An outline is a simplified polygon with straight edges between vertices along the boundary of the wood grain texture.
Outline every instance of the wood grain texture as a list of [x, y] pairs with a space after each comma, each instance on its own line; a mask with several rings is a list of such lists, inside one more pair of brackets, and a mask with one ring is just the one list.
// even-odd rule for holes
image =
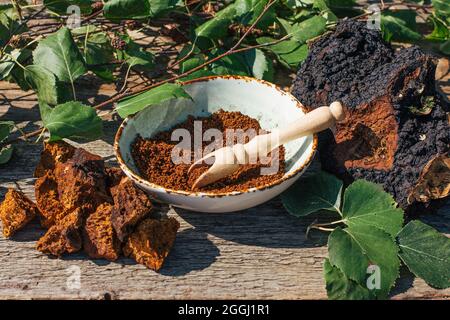
[[[205, 299], [209, 298], [308, 299], [326, 299], [322, 274], [322, 263], [327, 254], [326, 246], [322, 246], [327, 235], [313, 234], [311, 239], [305, 239], [305, 230], [315, 217], [298, 219], [287, 214], [279, 200], [275, 199], [263, 205], [239, 213], [217, 214], [196, 213], [162, 206], [160, 210], [174, 217], [182, 224], [173, 250], [159, 274], [138, 265], [128, 258], [111, 263], [101, 260], [90, 260], [83, 254], [68, 255], [63, 259], [52, 259], [35, 250], [35, 242], [43, 233], [37, 222], [32, 223], [11, 240], [0, 238], [0, 298], [40, 299], [45, 298], [134, 299]], [[8, 187], [18, 188], [34, 199], [32, 173], [41, 149], [40, 144], [20, 143], [10, 163], [0, 167], [0, 195], [2, 199]], [[405, 273], [394, 292], [393, 298], [450, 298], [450, 290], [434, 290], [420, 280], [413, 280], [412, 274]], [[435, 215], [425, 217], [428, 223], [448, 234], [449, 226], [450, 206], [448, 205]], [[82, 145], [87, 149], [113, 161], [112, 148], [107, 141], [100, 140]], [[79, 267], [81, 272], [81, 289], [69, 290], [67, 284], [72, 266]], [[111, 121], [107, 127], [114, 132], [115, 124]], [[316, 162], [310, 172], [319, 166]]]
[[[35, 220], [12, 239], [7, 240], [0, 236], [0, 299], [16, 298], [23, 299], [216, 299], [234, 298], [246, 299], [327, 299], [322, 272], [322, 262], [327, 255], [326, 234], [313, 233], [310, 239], [305, 238], [306, 227], [317, 217], [298, 219], [287, 214], [278, 198], [259, 206], [239, 213], [217, 214], [196, 213], [162, 206], [158, 209], [173, 216], [182, 224], [173, 249], [160, 273], [155, 273], [129, 259], [121, 259], [116, 262], [89, 259], [82, 253], [67, 256], [62, 259], [53, 259], [35, 250], [36, 241], [44, 232]], [[42, 146], [31, 142], [16, 143], [13, 157], [8, 164], [0, 166], [0, 201], [9, 187], [20, 189], [34, 200], [34, 194], [32, 173], [37, 163]], [[35, 130], [40, 126], [36, 95], [31, 92], [23, 92], [15, 85], [0, 81], [0, 120], [12, 120], [27, 132]], [[406, 270], [402, 270], [402, 276], [392, 294], [392, 299], [450, 299], [450, 290], [436, 290], [415, 278]], [[92, 76], [84, 76], [76, 82], [81, 100], [92, 103], [102, 101], [114, 93], [119, 85], [103, 85]], [[105, 134], [103, 139], [81, 145], [93, 153], [100, 154], [109, 162], [115, 162], [111, 143], [119, 122], [112, 120], [105, 123]], [[436, 214], [423, 217], [423, 220], [446, 234], [450, 234], [450, 202]], [[81, 277], [81, 289], [70, 289], [70, 276], [75, 268], [79, 268]], [[318, 163], [314, 162], [308, 173], [318, 169]], [[289, 76], [279, 77], [289, 83]], [[131, 84], [138, 78], [130, 77]], [[143, 37], [142, 42], [149, 42]], [[448, 75], [443, 81], [448, 82]]]

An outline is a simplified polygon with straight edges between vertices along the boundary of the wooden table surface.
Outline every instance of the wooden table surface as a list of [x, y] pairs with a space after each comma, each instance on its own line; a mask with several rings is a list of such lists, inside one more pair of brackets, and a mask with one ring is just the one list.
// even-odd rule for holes
[[[165, 207], [159, 208], [178, 220], [181, 225], [173, 250], [159, 273], [151, 271], [129, 259], [124, 258], [114, 262], [90, 259], [83, 253], [69, 255], [61, 259], [51, 258], [35, 250], [36, 240], [45, 232], [35, 221], [10, 240], [0, 237], [0, 299], [12, 298], [27, 299], [58, 298], [119, 299], [221, 299], [229, 298], [247, 299], [326, 299], [326, 294], [322, 272], [322, 263], [327, 254], [326, 235], [314, 234], [310, 240], [305, 238], [306, 227], [313, 222], [314, 217], [299, 219], [287, 214], [278, 198], [262, 205], [242, 212], [223, 214], [199, 213]], [[0, 201], [8, 188], [13, 187], [22, 190], [34, 200], [34, 179], [32, 174], [42, 148], [41, 144], [31, 141], [17, 143], [10, 163], [0, 166]], [[35, 130], [41, 125], [36, 96], [31, 92], [23, 92], [16, 85], [0, 81], [0, 120], [12, 120], [27, 132]], [[435, 290], [403, 269], [402, 276], [392, 294], [393, 299], [450, 299], [450, 290]], [[102, 84], [90, 75], [77, 80], [78, 95], [87, 102], [102, 101], [117, 91], [117, 86]], [[111, 119], [105, 122], [105, 134], [103, 139], [80, 145], [88, 150], [102, 156], [109, 162], [115, 162], [112, 147], [112, 139], [120, 121]], [[423, 220], [446, 234], [450, 234], [450, 202], [436, 214], [425, 216]], [[80, 288], [75, 288], [71, 285], [75, 269], [80, 271]], [[449, 87], [448, 67], [442, 77], [441, 82], [448, 95]], [[318, 163], [314, 162], [308, 172], [318, 169]], [[280, 77], [280, 81], [290, 82], [288, 77]]]

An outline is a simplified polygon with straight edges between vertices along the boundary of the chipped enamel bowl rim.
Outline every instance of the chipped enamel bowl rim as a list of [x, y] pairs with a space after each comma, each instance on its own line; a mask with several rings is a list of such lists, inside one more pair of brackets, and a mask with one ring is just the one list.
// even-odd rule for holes
[[[314, 157], [317, 149], [317, 135], [313, 134], [312, 145], [307, 158], [299, 167], [292, 172], [286, 173], [283, 177], [265, 185], [241, 191], [234, 191], [218, 193], [209, 192], [191, 191], [179, 190], [167, 188], [149, 181], [137, 174], [133, 169], [129, 167], [122, 155], [119, 144], [121, 138], [125, 128], [133, 119], [138, 113], [124, 119], [115, 136], [114, 143], [114, 149], [119, 165], [126, 175], [139, 184], [152, 191], [192, 197], [206, 197], [210, 198], [233, 197], [258, 191], [262, 191], [274, 187], [303, 173], [309, 165]], [[243, 76], [209, 76], [183, 82], [183, 85], [206, 82], [219, 79], [228, 80], [238, 80], [248, 82], [256, 82], [265, 86], [271, 90], [275, 90], [291, 99], [295, 106], [301, 109], [305, 114], [309, 111], [291, 94], [286, 92], [276, 85], [266, 81], [254, 78]]]

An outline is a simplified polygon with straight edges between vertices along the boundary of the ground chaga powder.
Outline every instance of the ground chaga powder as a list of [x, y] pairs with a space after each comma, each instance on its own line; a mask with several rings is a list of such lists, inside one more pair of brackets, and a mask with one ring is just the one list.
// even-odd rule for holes
[[[195, 121], [201, 121], [201, 134], [210, 129], [216, 129], [223, 133], [223, 145], [226, 144], [227, 129], [233, 129], [237, 136], [237, 130], [247, 132], [253, 131], [256, 135], [263, 133], [257, 120], [238, 112], [231, 112], [220, 110], [208, 117], [202, 117], [196, 118], [190, 115], [187, 120], [167, 131], [161, 132], [149, 139], [144, 139], [138, 135], [132, 145], [132, 156], [141, 176], [153, 183], [169, 189], [190, 191], [194, 182], [207, 169], [207, 165], [196, 169], [188, 175], [187, 171], [190, 165], [185, 163], [175, 164], [172, 160], [172, 151], [180, 142], [171, 140], [172, 132], [177, 129], [186, 129], [190, 134], [192, 147], [194, 146], [196, 130]], [[264, 186], [281, 178], [285, 172], [284, 149], [282, 145], [268, 156], [269, 161], [259, 162], [241, 166], [235, 173], [212, 184], [195, 191], [201, 191], [217, 193], [236, 191], [244, 191], [250, 188]], [[261, 174], [261, 167], [274, 167], [273, 174]], [[248, 136], [239, 142], [235, 135], [233, 143], [244, 143], [249, 141], [252, 135]], [[211, 144], [211, 141], [202, 141], [202, 149]], [[194, 159], [194, 153], [200, 151], [183, 149], [191, 153], [191, 159]]]

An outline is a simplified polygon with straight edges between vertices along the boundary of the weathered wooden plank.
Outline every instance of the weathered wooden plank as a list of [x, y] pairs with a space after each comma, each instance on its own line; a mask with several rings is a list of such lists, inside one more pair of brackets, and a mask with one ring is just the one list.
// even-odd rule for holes
[[[210, 214], [190, 212], [161, 206], [160, 210], [176, 218], [182, 224], [174, 248], [160, 273], [156, 273], [126, 258], [112, 263], [101, 260], [91, 260], [81, 253], [58, 259], [49, 258], [34, 249], [35, 242], [43, 233], [37, 222], [32, 223], [10, 241], [0, 236], [0, 299], [10, 298], [29, 299], [55, 298], [124, 299], [185, 299], [231, 298], [268, 299], [326, 299], [322, 271], [322, 263], [327, 254], [326, 246], [321, 245], [326, 241], [326, 235], [312, 234], [312, 239], [305, 239], [305, 230], [315, 217], [298, 219], [288, 215], [279, 202], [279, 198], [262, 205], [242, 212], [225, 214]], [[21, 142], [15, 146], [13, 158], [8, 164], [0, 166], [0, 201], [9, 187], [18, 188], [34, 199], [33, 179], [32, 174], [39, 157], [41, 144]], [[0, 120], [13, 120], [28, 132], [39, 128], [39, 113], [35, 95], [30, 92], [23, 92], [15, 85], [0, 81]], [[392, 295], [393, 299], [450, 299], [450, 290], [435, 290], [403, 270], [403, 275]], [[77, 86], [81, 100], [93, 103], [102, 101], [117, 91], [121, 84], [102, 84], [91, 76], [79, 78]], [[90, 151], [101, 155], [111, 162], [115, 161], [111, 146], [118, 121], [108, 121], [105, 125], [105, 138], [82, 145]], [[427, 222], [446, 234], [450, 234], [450, 202], [436, 214], [423, 217]], [[74, 288], [71, 281], [74, 270], [80, 269], [80, 288]], [[287, 76], [277, 77], [277, 82], [287, 87], [291, 81]], [[448, 85], [448, 67], [440, 82]], [[154, 42], [154, 47], [160, 47], [162, 42]], [[139, 42], [149, 43], [144, 36]], [[131, 83], [138, 78], [132, 76]]]
[[[0, 239], [0, 298], [121, 298], [154, 299], [158, 298], [193, 299], [219, 298], [304, 299], [326, 299], [322, 275], [322, 263], [327, 254], [326, 246], [319, 246], [324, 241], [313, 234], [313, 239], [305, 239], [305, 230], [315, 217], [298, 219], [286, 214], [279, 200], [275, 199], [263, 205], [243, 212], [224, 214], [205, 214], [161, 207], [161, 210], [178, 219], [182, 225], [173, 250], [160, 274], [151, 271], [126, 258], [113, 263], [99, 260], [88, 260], [84, 254], [70, 255], [61, 260], [49, 258], [34, 249], [36, 239], [44, 232], [36, 222], [29, 226], [12, 240]], [[12, 161], [0, 169], [0, 196], [3, 197], [7, 187], [17, 187], [34, 198], [32, 172], [42, 146], [24, 143], [20, 143]], [[434, 290], [420, 280], [413, 280], [410, 275], [401, 280], [393, 298], [450, 298], [450, 290]], [[444, 232], [449, 233], [449, 205], [437, 215], [427, 217], [428, 222]], [[111, 144], [102, 140], [85, 144], [86, 148], [107, 158], [112, 155]], [[81, 288], [72, 290], [66, 286], [73, 266], [81, 270]]]

